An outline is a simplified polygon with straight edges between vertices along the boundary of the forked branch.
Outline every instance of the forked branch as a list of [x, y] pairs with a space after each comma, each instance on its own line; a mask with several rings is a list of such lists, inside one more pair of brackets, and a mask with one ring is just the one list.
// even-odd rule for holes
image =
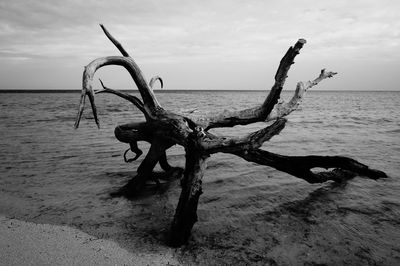
[[327, 71], [324, 69], [322, 69], [320, 74], [317, 78], [312, 81], [302, 82], [297, 83], [296, 89], [294, 94], [290, 101], [286, 103], [284, 102], [277, 103], [265, 121], [270, 121], [276, 119], [287, 116], [292, 112], [297, 109], [307, 90], [316, 85], [323, 80], [327, 78], [330, 78], [337, 74], [336, 72]]
[[225, 111], [222, 113], [215, 116], [197, 118], [196, 122], [207, 130], [212, 128], [223, 127], [232, 127], [238, 125], [245, 125], [257, 122], [261, 122], [266, 120], [278, 101], [289, 70], [294, 61], [295, 57], [306, 42], [304, 39], [299, 39], [294, 46], [289, 48], [285, 55], [281, 60], [275, 76], [275, 82], [263, 104], [259, 106], [238, 111]]
[[225, 111], [221, 113], [215, 115], [211, 115], [202, 117], [194, 117], [193, 119], [207, 130], [212, 128], [236, 126], [235, 121], [237, 117], [242, 117], [246, 116], [249, 117], [254, 116], [253, 119], [257, 120], [256, 122], [260, 121], [266, 122], [282, 118], [288, 115], [292, 112], [296, 110], [301, 102], [307, 90], [316, 85], [320, 82], [325, 79], [330, 78], [337, 74], [336, 72], [328, 71], [322, 69], [318, 77], [312, 81], [302, 82], [297, 83], [296, 89], [294, 94], [289, 102], [284, 102], [284, 101], [276, 103], [274, 107], [266, 119], [260, 116], [259, 109], [260, 111], [260, 107], [256, 107], [238, 111]]
[[307, 41], [303, 39], [299, 39], [296, 44], [292, 47], [290, 47], [285, 55], [281, 60], [277, 71], [275, 77], [275, 82], [269, 94], [263, 104], [261, 108], [261, 112], [260, 116], [265, 120], [268, 116], [277, 102], [280, 97], [280, 95], [287, 77], [287, 74], [292, 64], [294, 64], [294, 59], [301, 49], [306, 42]]
[[97, 115], [97, 109], [95, 104], [94, 93], [92, 86], [93, 78], [96, 71], [100, 68], [107, 65], [119, 65], [124, 67], [130, 74], [136, 84], [144, 103], [144, 108], [149, 117], [154, 117], [159, 110], [162, 109], [139, 67], [137, 65], [122, 46], [108, 31], [103, 25], [100, 25], [108, 39], [114, 44], [124, 57], [120, 57], [114, 56], [99, 58], [93, 61], [87, 66], [85, 68], [83, 75], [82, 90], [80, 103], [74, 127], [78, 128], [84, 110], [86, 95], [89, 98], [95, 121], [98, 127], [100, 127], [99, 121]]
[[118, 65], [124, 67], [128, 71], [135, 82], [138, 88], [144, 103], [144, 108], [146, 112], [151, 118], [155, 116], [157, 112], [161, 107], [156, 98], [153, 92], [147, 83], [140, 69], [137, 65], [132, 58], [128, 57], [114, 56], [105, 57], [96, 59], [90, 63], [85, 68], [83, 75], [83, 86], [80, 104], [76, 121], [75, 128], [79, 127], [79, 124], [84, 108], [86, 94], [89, 97], [92, 108], [95, 121], [99, 128], [99, 121], [97, 115], [97, 109], [94, 100], [94, 92], [92, 84], [94, 75], [99, 68], [109, 65]]

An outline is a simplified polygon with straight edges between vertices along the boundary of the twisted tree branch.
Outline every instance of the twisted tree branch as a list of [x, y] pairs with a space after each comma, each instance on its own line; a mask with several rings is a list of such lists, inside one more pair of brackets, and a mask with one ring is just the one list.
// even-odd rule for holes
[[83, 75], [83, 87], [82, 91], [80, 104], [77, 117], [75, 124], [75, 128], [77, 128], [83, 112], [85, 101], [85, 96], [88, 95], [92, 108], [95, 121], [98, 127], [100, 126], [99, 123], [96, 106], [94, 100], [94, 92], [92, 87], [93, 77], [97, 70], [104, 66], [111, 65], [119, 65], [124, 67], [130, 74], [134, 80], [138, 88], [144, 103], [144, 108], [147, 114], [152, 118], [156, 116], [157, 111], [162, 109], [155, 96], [153, 92], [147, 83], [140, 69], [137, 65], [132, 58], [128, 57], [114, 56], [105, 57], [96, 59], [90, 63], [85, 68]]
[[254, 149], [256, 150], [242, 151], [239, 150], [232, 153], [243, 158], [245, 160], [272, 167], [280, 171], [282, 171], [305, 180], [310, 183], [321, 183], [329, 180], [338, 181], [343, 181], [342, 176], [343, 178], [343, 171], [336, 171], [338, 170], [314, 173], [310, 170], [313, 168], [338, 168], [342, 170], [346, 170], [353, 173], [350, 175], [348, 173], [344, 175], [348, 178], [354, 177], [355, 174], [366, 176], [373, 179], [384, 178], [388, 176], [383, 172], [378, 170], [372, 169], [365, 165], [353, 159], [340, 156], [317, 156], [313, 155], [307, 156], [288, 156], [276, 154], [260, 149]]

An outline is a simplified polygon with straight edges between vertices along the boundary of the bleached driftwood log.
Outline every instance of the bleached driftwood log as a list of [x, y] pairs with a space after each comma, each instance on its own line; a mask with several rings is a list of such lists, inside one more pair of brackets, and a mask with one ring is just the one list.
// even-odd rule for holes
[[[149, 151], [137, 170], [137, 174], [116, 194], [132, 197], [142, 190], [147, 180], [158, 180], [152, 171], [157, 163], [172, 176], [177, 176], [181, 174], [181, 170], [170, 166], [167, 161], [166, 150], [176, 144], [184, 146], [186, 155], [186, 162], [181, 181], [182, 190], [170, 231], [169, 244], [173, 246], [180, 246], [188, 240], [193, 226], [197, 219], [197, 207], [199, 198], [202, 192], [202, 179], [206, 166], [206, 159], [213, 154], [220, 152], [234, 154], [248, 161], [269, 166], [302, 179], [310, 183], [317, 183], [332, 180], [340, 182], [356, 175], [361, 175], [374, 179], [386, 177], [384, 172], [372, 169], [352, 159], [338, 156], [286, 156], [272, 153], [260, 148], [263, 144], [281, 131], [285, 126], [286, 121], [285, 117], [297, 108], [306, 91], [320, 82], [335, 75], [337, 73], [322, 70], [319, 76], [312, 81], [298, 83], [292, 99], [288, 103], [278, 102], [290, 67], [294, 62], [295, 57], [306, 42], [302, 39], [298, 40], [294, 46], [290, 47], [280, 62], [275, 78], [275, 82], [263, 103], [252, 108], [238, 111], [225, 111], [217, 115], [200, 117], [193, 117], [185, 116], [168, 111], [159, 104], [152, 90], [153, 84], [158, 79], [163, 87], [161, 78], [156, 76], [148, 83], [140, 69], [118, 41], [101, 25], [102, 29], [111, 42], [116, 46], [123, 56], [111, 56], [96, 59], [86, 66], [83, 75], [83, 86], [79, 108], [74, 128], [78, 128], [84, 108], [86, 96], [89, 98], [96, 124], [100, 127], [95, 102], [95, 94], [102, 93], [110, 93], [126, 99], [138, 108], [144, 115], [146, 121], [129, 123], [115, 127], [115, 136], [119, 141], [129, 144], [130, 148], [123, 154], [126, 162], [136, 160], [142, 153], [137, 144], [138, 141], [145, 141], [151, 144]], [[136, 84], [142, 99], [123, 92], [108, 88], [101, 82], [103, 89], [94, 92], [92, 85], [95, 72], [100, 68], [108, 65], [119, 65], [123, 67], [129, 72]], [[274, 121], [271, 125], [242, 137], [236, 138], [221, 137], [211, 134], [208, 129], [250, 124], [265, 121]], [[316, 173], [311, 169], [320, 168], [335, 168], [334, 170]], [[126, 154], [130, 149], [136, 156], [131, 159], [127, 159]]]

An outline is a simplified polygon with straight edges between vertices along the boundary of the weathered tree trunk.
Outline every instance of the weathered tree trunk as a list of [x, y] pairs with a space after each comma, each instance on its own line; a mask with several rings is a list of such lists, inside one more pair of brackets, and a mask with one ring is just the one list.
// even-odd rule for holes
[[197, 222], [197, 209], [199, 198], [202, 193], [202, 179], [206, 166], [206, 160], [207, 156], [199, 152], [197, 146], [199, 141], [196, 133], [192, 133], [189, 137], [188, 145], [186, 149], [186, 161], [184, 175], [183, 179], [181, 181], [182, 190], [170, 231], [169, 244], [174, 247], [179, 246], [186, 242], [190, 236], [193, 225]]
[[[80, 104], [74, 128], [78, 128], [84, 108], [86, 96], [89, 98], [96, 124], [100, 127], [95, 102], [95, 94], [102, 93], [109, 93], [126, 99], [138, 108], [144, 115], [145, 121], [130, 123], [118, 126], [115, 130], [115, 136], [119, 141], [129, 144], [129, 149], [124, 152], [124, 161], [131, 162], [141, 156], [142, 152], [136, 144], [140, 141], [150, 142], [151, 146], [145, 158], [138, 167], [137, 175], [115, 194], [133, 197], [140, 193], [147, 181], [152, 180], [159, 184], [157, 177], [152, 171], [158, 162], [163, 170], [175, 176], [179, 171], [169, 165], [166, 154], [166, 150], [176, 144], [184, 147], [186, 154], [186, 163], [183, 177], [181, 181], [182, 190], [179, 201], [170, 230], [169, 245], [174, 246], [179, 246], [188, 242], [193, 226], [197, 220], [197, 209], [199, 198], [202, 192], [202, 179], [206, 166], [206, 158], [215, 153], [222, 152], [236, 155], [248, 161], [269, 166], [302, 179], [310, 183], [319, 183], [331, 180], [342, 182], [357, 175], [361, 175], [374, 179], [386, 177], [384, 172], [372, 169], [350, 158], [338, 156], [287, 156], [276, 154], [260, 149], [263, 144], [281, 131], [285, 126], [286, 121], [285, 117], [297, 109], [306, 91], [320, 82], [337, 74], [323, 70], [314, 81], [298, 82], [294, 95], [288, 103], [278, 101], [290, 68], [296, 56], [307, 41], [301, 39], [292, 47], [290, 47], [280, 62], [275, 78], [275, 82], [263, 103], [255, 107], [237, 111], [225, 111], [219, 114], [197, 117], [191, 113], [185, 116], [170, 112], [161, 107], [152, 90], [153, 83], [158, 79], [163, 87], [162, 79], [156, 75], [148, 84], [140, 69], [118, 41], [101, 25], [104, 32], [111, 42], [116, 46], [123, 56], [113, 56], [96, 59], [86, 66], [83, 76], [83, 85]], [[94, 91], [92, 85], [94, 74], [100, 68], [108, 65], [119, 65], [125, 68], [131, 75], [139, 90], [142, 100], [135, 96], [108, 88], [100, 81], [103, 89]], [[274, 120], [272, 124], [262, 129], [239, 138], [232, 138], [222, 137], [211, 134], [209, 130], [213, 128], [230, 127]], [[336, 168], [330, 171], [313, 172], [312, 168]], [[135, 153], [135, 158], [127, 159], [128, 151]]]

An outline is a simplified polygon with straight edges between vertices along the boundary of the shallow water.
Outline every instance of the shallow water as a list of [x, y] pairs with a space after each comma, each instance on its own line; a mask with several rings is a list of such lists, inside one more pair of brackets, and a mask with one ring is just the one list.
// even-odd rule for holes
[[[231, 155], [219, 154], [209, 158], [198, 210], [199, 220], [193, 228], [193, 238], [188, 246], [176, 250], [176, 254], [184, 263], [215, 264], [310, 264], [394, 265], [400, 262], [400, 92], [328, 92], [312, 91], [307, 94], [300, 110], [291, 114], [285, 130], [262, 147], [267, 150], [287, 155], [339, 155], [350, 156], [371, 167], [385, 171], [391, 178], [375, 181], [358, 177], [345, 184], [326, 183], [313, 185], [271, 168], [250, 163]], [[88, 108], [78, 131], [73, 128], [79, 97], [79, 93], [2, 93], [0, 97], [0, 190], [0, 214], [32, 222], [70, 225], [95, 236], [114, 240], [134, 253], [150, 248], [155, 251], [165, 249], [164, 240], [175, 209], [180, 191], [177, 181], [169, 184], [166, 192], [154, 192], [151, 186], [143, 197], [132, 201], [121, 198], [112, 198], [108, 195], [123, 185], [133, 176], [142, 158], [131, 164], [124, 163], [122, 155], [127, 146], [114, 139], [113, 132], [115, 125], [144, 119], [133, 106], [113, 96], [103, 95], [96, 98], [102, 129], [97, 130]], [[183, 92], [179, 93], [161, 93], [156, 96], [164, 107], [173, 111], [196, 108], [198, 113], [248, 107], [260, 102], [266, 96], [266, 92]], [[220, 134], [239, 136], [262, 127], [262, 123], [214, 131]], [[184, 166], [183, 148], [173, 147], [168, 151], [170, 164]], [[283, 94], [283, 99], [291, 96], [288, 92]], [[141, 144], [145, 151], [149, 145]]]

